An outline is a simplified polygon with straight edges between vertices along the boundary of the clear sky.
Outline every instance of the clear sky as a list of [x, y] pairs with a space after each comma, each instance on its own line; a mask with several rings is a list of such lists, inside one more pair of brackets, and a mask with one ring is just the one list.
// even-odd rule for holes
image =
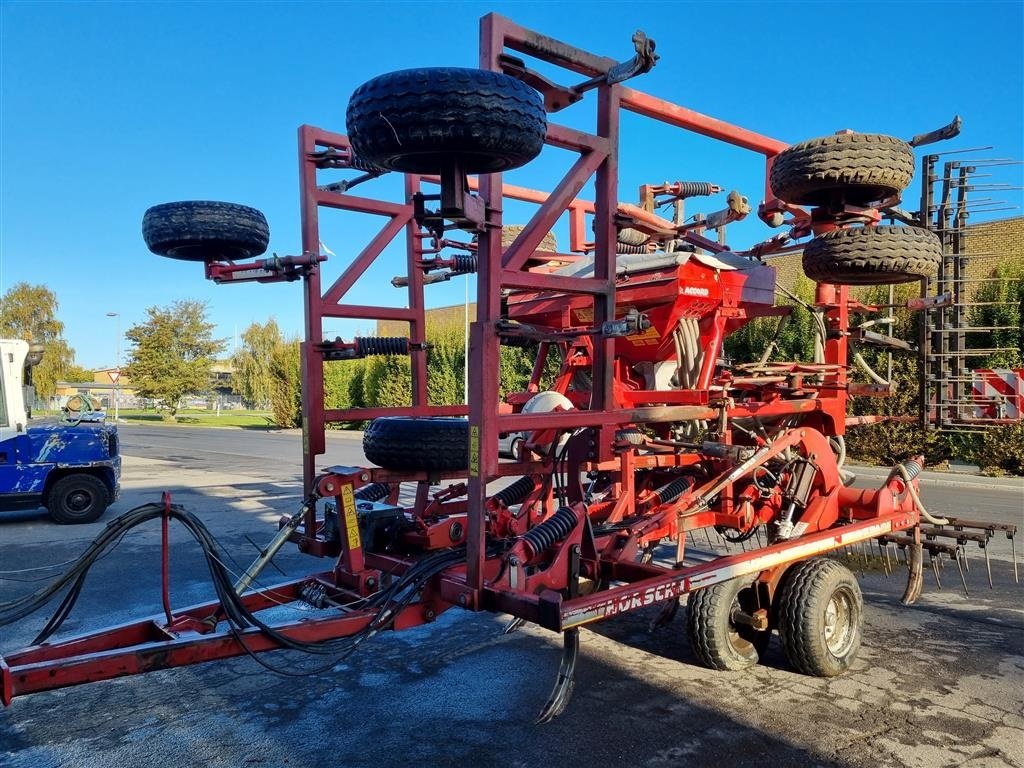
[[[479, 17], [493, 9], [532, 29], [620, 60], [631, 55], [630, 35], [639, 27], [656, 40], [660, 63], [630, 86], [783, 140], [797, 141], [847, 128], [909, 137], [963, 115], [963, 136], [940, 150], [993, 145], [985, 156], [1024, 158], [1023, 3], [836, 2], [704, 3], [660, 2], [161, 3], [0, 2], [0, 6], [0, 292], [20, 281], [45, 284], [57, 293], [67, 338], [85, 367], [111, 366], [115, 357], [117, 321], [105, 313], [119, 312], [122, 329], [145, 318], [145, 308], [187, 298], [207, 301], [218, 335], [227, 338], [273, 315], [288, 335], [302, 332], [301, 300], [298, 284], [216, 286], [203, 279], [201, 266], [149, 255], [139, 234], [142, 214], [153, 203], [185, 199], [229, 200], [260, 207], [271, 221], [271, 250], [283, 255], [300, 250], [295, 129], [303, 122], [344, 133], [347, 98], [355, 87], [381, 72], [418, 66], [475, 66]], [[703, 179], [743, 191], [756, 207], [763, 187], [763, 166], [756, 156], [667, 129], [652, 129], [630, 115], [623, 122], [621, 198], [633, 201], [638, 183]], [[351, 258], [367, 241], [376, 222], [343, 217], [325, 230], [325, 242], [340, 262]], [[387, 282], [402, 270], [397, 256], [360, 285], [358, 303], [404, 304], [404, 295]], [[508, 181], [545, 187], [567, 158], [551, 149]], [[739, 249], [774, 234], [752, 216], [729, 239]], [[462, 280], [428, 288], [428, 306], [462, 302]], [[555, 119], [583, 126], [588, 118], [580, 104]], [[1020, 185], [1019, 167], [996, 169], [996, 181]], [[371, 329], [338, 322], [326, 329], [330, 336]], [[991, 194], [1020, 206], [1020, 192]], [[723, 207], [725, 197], [708, 201], [706, 211]], [[910, 191], [905, 207], [916, 210], [916, 192]], [[381, 180], [376, 189], [388, 192], [395, 185]]]

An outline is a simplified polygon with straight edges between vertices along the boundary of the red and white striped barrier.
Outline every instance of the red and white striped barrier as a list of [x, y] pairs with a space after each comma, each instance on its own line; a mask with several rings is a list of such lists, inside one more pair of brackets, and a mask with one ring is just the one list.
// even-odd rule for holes
[[1024, 368], [1016, 369], [977, 369], [973, 371], [972, 396], [974, 403], [974, 417], [978, 419], [1021, 420], [1024, 409]]

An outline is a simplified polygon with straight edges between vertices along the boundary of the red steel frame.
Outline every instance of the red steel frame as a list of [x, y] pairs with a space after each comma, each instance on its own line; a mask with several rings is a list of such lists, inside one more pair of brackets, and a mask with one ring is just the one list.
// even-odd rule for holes
[[[595, 326], [616, 318], [616, 231], [619, 113], [623, 109], [765, 155], [767, 168], [785, 144], [620, 85], [597, 85], [597, 129], [592, 135], [550, 122], [546, 143], [580, 155], [549, 195], [504, 185], [498, 173], [478, 179], [484, 219], [478, 242], [477, 317], [470, 330], [468, 407], [428, 405], [423, 271], [424, 235], [414, 217], [413, 195], [436, 179], [408, 174], [404, 180], [405, 203], [393, 203], [325, 190], [317, 185], [318, 169], [347, 167], [352, 155], [347, 137], [305, 125], [298, 129], [303, 255], [283, 261], [304, 269], [305, 340], [301, 349], [305, 490], [336, 499], [343, 520], [356, 519], [351, 490], [369, 482], [420, 481], [417, 506], [427, 504], [427, 473], [335, 468], [319, 475], [315, 463], [324, 452], [326, 424], [386, 415], [436, 416], [469, 415], [470, 451], [466, 499], [449, 508], [465, 514], [467, 562], [448, 569], [416, 602], [401, 610], [393, 626], [398, 629], [423, 623], [450, 607], [505, 611], [555, 630], [566, 630], [739, 576], [758, 573], [771, 591], [788, 563], [843, 546], [917, 525], [918, 513], [904, 482], [895, 476], [876, 492], [841, 488], [835, 461], [823, 435], [842, 435], [845, 425], [848, 306], [845, 288], [820, 285], [817, 298], [829, 328], [818, 395], [810, 398], [709, 402], [705, 392], [632, 392], [625, 408], [616, 380], [615, 338], [595, 336], [589, 344], [593, 386], [589, 409], [526, 414], [498, 411], [499, 325], [502, 288], [590, 296]], [[691, 567], [668, 569], [638, 563], [614, 551], [614, 535], [587, 540], [581, 524], [566, 538], [548, 571], [537, 576], [486, 554], [487, 483], [502, 476], [552, 470], [529, 462], [498, 465], [498, 434], [685, 421], [792, 415], [809, 417], [807, 429], [792, 429], [756, 455], [759, 464], [789, 447], [802, 447], [820, 463], [819, 494], [805, 516], [824, 522], [803, 537]], [[275, 648], [277, 643], [253, 629], [238, 633], [202, 623], [217, 611], [214, 603], [158, 617], [51, 645], [37, 646], [0, 658], [0, 697], [6, 704], [18, 694]], [[322, 341], [325, 317], [408, 321], [413, 400], [407, 408], [325, 410]], [[590, 78], [605, 73], [616, 63], [530, 31], [492, 13], [481, 20], [479, 67], [500, 71], [503, 52], [509, 48]], [[302, 586], [314, 581], [344, 596], [366, 595], [371, 588], [369, 572], [402, 572], [411, 561], [364, 550], [351, 532], [345, 534], [336, 568], [313, 577], [247, 593], [241, 598], [252, 611], [299, 598]], [[319, 227], [321, 207], [384, 216], [380, 231], [331, 284], [322, 281]], [[394, 308], [344, 303], [354, 283], [403, 229], [406, 237], [408, 308]], [[571, 278], [529, 269], [544, 236], [567, 210], [570, 214], [573, 250], [583, 241], [583, 214], [595, 214], [594, 276]], [[629, 545], [741, 518], [731, 507], [717, 513], [698, 503], [720, 481], [729, 487], [735, 478], [718, 476], [686, 493]], [[294, 639], [315, 640], [348, 636], [367, 626], [369, 613], [357, 611], [336, 617], [276, 626]], [[623, 585], [582, 596], [568, 589], [559, 566], [574, 557], [587, 559], [591, 578], [606, 577]], [[509, 248], [501, 245], [501, 211], [504, 197], [536, 202], [539, 208]], [[605, 468], [621, 461], [625, 496], [633, 490], [629, 473], [635, 467], [682, 467], [687, 456], [629, 455], [621, 458], [600, 455], [594, 465]], [[301, 528], [292, 536], [302, 550], [318, 555], [335, 554], [322, 537], [315, 505], [308, 505]], [[713, 353], [721, 346], [727, 319], [752, 317], [736, 305], [714, 320], [708, 342]], [[207, 276], [228, 281], [234, 266], [207, 265]], [[577, 197], [592, 176], [596, 193], [593, 205]], [[714, 372], [710, 364], [697, 389], [707, 390]], [[603, 510], [609, 519], [621, 519], [623, 506]]]

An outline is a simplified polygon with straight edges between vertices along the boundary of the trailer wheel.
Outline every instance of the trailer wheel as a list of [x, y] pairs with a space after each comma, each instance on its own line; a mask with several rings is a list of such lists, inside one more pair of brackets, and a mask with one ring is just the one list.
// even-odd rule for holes
[[412, 173], [438, 173], [456, 160], [464, 173], [492, 173], [520, 167], [536, 157], [543, 147], [547, 128], [546, 114], [540, 94], [525, 83], [505, 74], [485, 70], [443, 67], [403, 70], [378, 76], [357, 88], [350, 99], [346, 114], [348, 135], [356, 155], [387, 169]]
[[460, 418], [432, 418], [384, 417], [373, 420], [363, 435], [363, 448], [366, 458], [371, 462], [386, 469], [414, 471], [454, 471], [467, 469], [469, 449], [468, 434], [468, 421]]
[[771, 631], [760, 631], [734, 621], [733, 616], [734, 611], [750, 612], [757, 609], [756, 593], [752, 581], [746, 577], [739, 577], [691, 593], [687, 602], [686, 630], [691, 649], [703, 665], [716, 670], [737, 671], [746, 669], [756, 664], [770, 642]]
[[863, 621], [863, 598], [855, 577], [846, 567], [833, 560], [816, 558], [795, 564], [785, 575], [778, 599], [777, 622], [784, 652], [791, 665], [801, 673], [823, 677], [833, 677], [847, 670], [856, 656], [860, 646]]
[[811, 240], [804, 248], [802, 260], [803, 270], [814, 281], [857, 285], [899, 283], [917, 280], [935, 275], [942, 260], [942, 251], [938, 238], [926, 229], [902, 226], [881, 225], [870, 227], [855, 227], [833, 230]]
[[84, 474], [72, 474], [55, 481], [49, 492], [46, 505], [52, 519], [59, 524], [80, 524], [93, 522], [101, 516], [110, 503], [110, 494], [104, 482], [95, 476]]
[[849, 204], [863, 206], [899, 194], [910, 182], [914, 173], [914, 156], [909, 144], [897, 138], [878, 134], [851, 133], [827, 136], [793, 144], [775, 157], [769, 176], [769, 183], [774, 195], [785, 202], [801, 205], [828, 205], [838, 198]]
[[243, 259], [258, 256], [266, 251], [269, 240], [269, 227], [265, 217], [258, 209], [231, 203], [211, 201], [180, 201], [153, 206], [145, 212], [142, 224], [143, 236], [148, 248], [157, 255], [183, 260], [204, 262]]

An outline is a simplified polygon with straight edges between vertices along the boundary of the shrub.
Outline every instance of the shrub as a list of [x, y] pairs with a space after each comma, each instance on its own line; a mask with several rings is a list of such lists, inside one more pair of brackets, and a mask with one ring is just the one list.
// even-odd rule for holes
[[986, 474], [996, 474], [1009, 473], [1017, 475], [1024, 475], [1024, 422], [989, 429], [984, 434], [974, 459]]

